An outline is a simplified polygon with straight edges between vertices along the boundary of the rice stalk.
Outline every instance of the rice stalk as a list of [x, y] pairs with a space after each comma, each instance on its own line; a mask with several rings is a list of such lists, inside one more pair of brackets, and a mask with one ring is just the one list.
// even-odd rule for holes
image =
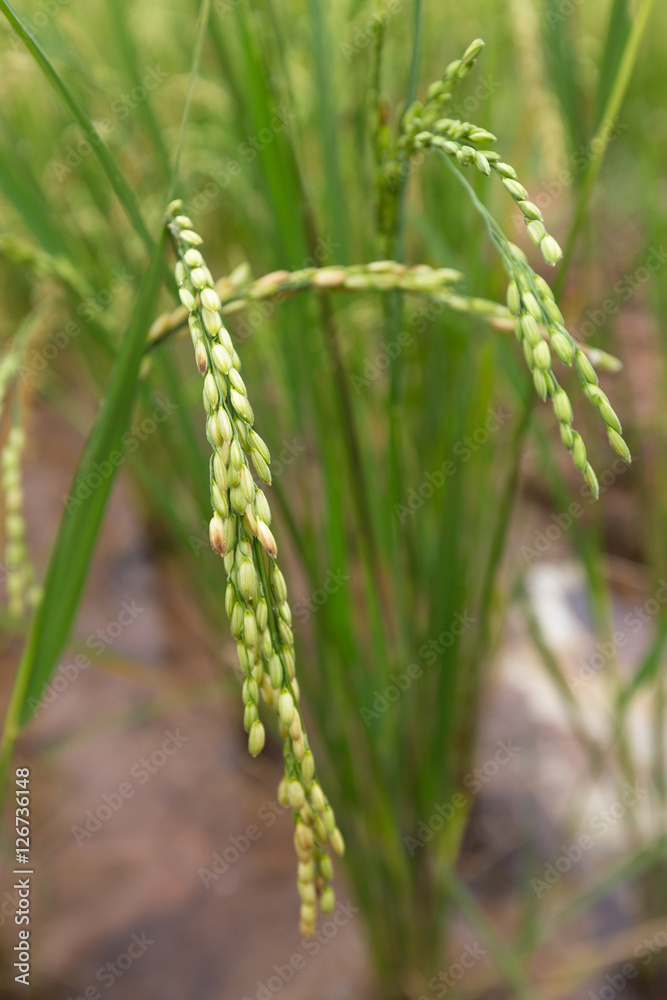
[[[573, 427], [572, 407], [566, 392], [560, 385], [552, 367], [551, 350], [564, 365], [575, 366], [584, 394], [596, 409], [605, 427], [611, 447], [627, 462], [631, 461], [630, 451], [622, 437], [621, 424], [606, 395], [600, 388], [597, 374], [589, 359], [567, 329], [550, 286], [530, 265], [524, 252], [508, 240], [495, 220], [466, 185], [485, 220], [488, 231], [500, 254], [509, 279], [507, 304], [515, 319], [515, 331], [538, 394], [543, 403], [549, 397], [559, 424], [562, 441], [594, 496], [600, 495], [597, 477], [587, 457], [583, 438]], [[412, 160], [420, 151], [432, 150], [461, 167], [473, 166], [486, 177], [495, 172], [522, 212], [529, 236], [540, 249], [546, 262], [554, 266], [563, 254], [557, 242], [546, 230], [542, 213], [528, 198], [528, 191], [519, 181], [515, 168], [503, 161], [498, 151], [478, 148], [496, 142], [496, 136], [470, 122], [441, 117], [456, 83], [468, 74], [483, 46], [482, 39], [475, 39], [461, 58], [448, 66], [443, 77], [429, 87], [425, 102], [414, 102], [404, 113], [393, 156], [385, 170], [385, 186], [390, 190], [396, 178], [408, 172]]]
[[[452, 310], [472, 315], [503, 332], [515, 332], [515, 317], [509, 308], [493, 300], [463, 294], [454, 287], [464, 276], [453, 268], [434, 268], [424, 264], [410, 266], [393, 261], [375, 261], [365, 265], [334, 266], [302, 269], [290, 272], [282, 270], [269, 273], [252, 282], [248, 281], [248, 267], [243, 263], [228, 276], [218, 279], [214, 286], [221, 300], [221, 314], [226, 315], [235, 314], [262, 300], [280, 302], [299, 292], [373, 292], [390, 293], [396, 291], [428, 297]], [[188, 324], [188, 310], [182, 305], [159, 316], [152, 325], [148, 337], [148, 348], [152, 349]], [[601, 370], [615, 373], [621, 370], [622, 364], [615, 356], [573, 338], [576, 348]], [[550, 340], [549, 331], [544, 324], [540, 324], [541, 335]]]
[[243, 674], [244, 721], [250, 755], [257, 756], [265, 745], [265, 730], [258, 713], [260, 699], [276, 713], [283, 742], [284, 776], [278, 790], [279, 801], [293, 809], [295, 850], [298, 858], [297, 887], [301, 899], [300, 930], [305, 937], [315, 932], [317, 912], [330, 913], [334, 909], [333, 870], [326, 844], [342, 857], [344, 842], [331, 807], [317, 779], [315, 764], [299, 705], [300, 694], [295, 672], [294, 636], [285, 580], [277, 562], [277, 545], [270, 527], [272, 514], [265, 493], [256, 485], [249, 462], [262, 482], [271, 485], [270, 454], [264, 441], [253, 428], [254, 415], [240, 371], [241, 361], [220, 315], [221, 300], [198, 246], [202, 243], [178, 200], [169, 204], [167, 224], [179, 257], [175, 272], [181, 300], [186, 309], [198, 369], [204, 380], [203, 398], [207, 437], [213, 451], [210, 467], [211, 504], [214, 512], [208, 529], [212, 548], [223, 558], [227, 577], [225, 607], [237, 646], [238, 663]]

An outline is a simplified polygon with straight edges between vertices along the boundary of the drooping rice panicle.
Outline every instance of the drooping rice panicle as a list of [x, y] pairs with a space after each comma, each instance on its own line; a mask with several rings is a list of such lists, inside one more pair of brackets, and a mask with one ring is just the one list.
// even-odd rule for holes
[[21, 326], [0, 363], [0, 412], [10, 411], [10, 428], [1, 453], [0, 485], [4, 496], [4, 556], [1, 575], [5, 578], [9, 613], [18, 619], [30, 612], [35, 606], [39, 598], [39, 588], [36, 583], [35, 572], [28, 550], [26, 525], [24, 513], [24, 494], [21, 471], [21, 462], [26, 439], [23, 423], [24, 409], [19, 399], [18, 381], [28, 341], [38, 319], [38, 313], [34, 312]]
[[[375, 261], [365, 265], [336, 266], [303, 269], [291, 272], [285, 270], [273, 272], [250, 282], [248, 268], [243, 264], [228, 276], [218, 280], [214, 286], [221, 300], [222, 315], [236, 313], [261, 300], [281, 300], [297, 292], [317, 291], [324, 292], [399, 291], [428, 297], [453, 310], [475, 315], [501, 330], [514, 331], [514, 317], [507, 307], [493, 300], [464, 295], [455, 286], [464, 276], [452, 268], [433, 268], [427, 265], [409, 266], [392, 261]], [[153, 324], [148, 337], [149, 347], [153, 347], [187, 324], [189, 312], [183, 305], [158, 317]], [[588, 356], [590, 361], [602, 370], [618, 372], [623, 365], [614, 356], [575, 340], [578, 349]]]
[[213, 452], [210, 467], [212, 517], [208, 529], [212, 547], [223, 559], [227, 575], [225, 603], [243, 677], [244, 724], [250, 753], [255, 757], [263, 749], [266, 734], [258, 713], [260, 698], [276, 713], [283, 742], [285, 773], [279, 787], [279, 800], [293, 809], [295, 847], [298, 860], [297, 887], [301, 899], [300, 930], [306, 936], [314, 933], [318, 909], [328, 914], [336, 904], [331, 882], [333, 871], [326, 843], [342, 856], [345, 844], [330, 805], [319, 783], [299, 704], [299, 688], [295, 673], [294, 636], [285, 580], [277, 562], [277, 545], [271, 529], [271, 512], [265, 493], [256, 485], [250, 465], [263, 483], [271, 485], [269, 448], [253, 428], [254, 415], [240, 371], [241, 362], [220, 315], [221, 301], [199, 248], [202, 242], [178, 200], [168, 207], [167, 224], [179, 256], [175, 271], [181, 301], [186, 309], [198, 369], [203, 378], [203, 402], [206, 415], [206, 433]]
[[[565, 364], [576, 368], [585, 395], [596, 409], [604, 424], [611, 447], [628, 463], [631, 459], [619, 419], [598, 383], [598, 377], [591, 361], [591, 351], [578, 344], [567, 329], [549, 286], [531, 267], [524, 253], [506, 238], [487, 210], [482, 208], [509, 277], [507, 305], [515, 319], [515, 332], [520, 342], [538, 394], [543, 401], [550, 397], [560, 428], [561, 438], [594, 495], [600, 494], [597, 477], [587, 457], [585, 443], [573, 426], [572, 406], [565, 390], [559, 384], [551, 366], [551, 350]], [[505, 162], [495, 150], [479, 149], [496, 141], [494, 134], [469, 122], [441, 116], [444, 106], [450, 99], [452, 86], [468, 72], [484, 44], [478, 38], [470, 46], [462, 58], [448, 68], [443, 79], [430, 86], [425, 103], [416, 102], [407, 109], [402, 119], [393, 161], [389, 159], [386, 169], [386, 184], [391, 189], [396, 170], [405, 174], [412, 158], [421, 151], [433, 150], [462, 167], [472, 166], [487, 176], [495, 172], [522, 212], [530, 238], [539, 247], [546, 262], [553, 266], [562, 258], [561, 248], [553, 236], [547, 232], [541, 210], [530, 200], [513, 167]]]
[[24, 495], [21, 477], [21, 459], [25, 441], [25, 429], [17, 422], [11, 426], [1, 457], [1, 483], [4, 496], [4, 513], [5, 543], [3, 573], [5, 578], [9, 613], [16, 618], [24, 616], [36, 603], [38, 596], [33, 566], [29, 557], [26, 535], [26, 526], [23, 508]]

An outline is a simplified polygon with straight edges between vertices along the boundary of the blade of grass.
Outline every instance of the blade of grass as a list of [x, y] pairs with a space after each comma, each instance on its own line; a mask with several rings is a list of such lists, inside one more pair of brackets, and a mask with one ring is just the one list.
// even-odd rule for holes
[[6, 0], [0, 0], [0, 9], [35, 60], [64, 105], [83, 132], [118, 198], [123, 206], [134, 228], [149, 251], [153, 248], [153, 241], [142, 217], [131, 189], [117, 167], [112, 157], [85, 110], [74, 96], [34, 36], [21, 18]]
[[506, 942], [502, 940], [467, 886], [451, 869], [444, 876], [449, 892], [456, 904], [488, 950], [490, 957], [520, 1000], [539, 1000], [539, 995], [528, 980], [521, 962]]
[[348, 263], [347, 238], [349, 227], [347, 221], [347, 201], [345, 195], [340, 160], [340, 145], [341, 132], [338, 126], [334, 100], [335, 94], [331, 71], [330, 34], [327, 29], [326, 18], [327, 5], [317, 0], [309, 0], [309, 10], [314, 48], [315, 76], [318, 91], [320, 112], [319, 122], [327, 185], [328, 216], [327, 224], [339, 247], [340, 262]]
[[578, 60], [572, 37], [571, 10], [566, 17], [560, 12], [561, 0], [546, 0], [544, 39], [543, 49], [546, 55], [551, 78], [569, 134], [570, 142], [573, 149], [578, 149], [584, 144], [587, 131], [583, 113], [585, 105], [577, 75], [572, 71]]
[[[134, 86], [141, 86], [141, 73], [137, 50], [131, 28], [129, 17], [130, 5], [120, 0], [111, 0], [107, 4], [113, 27], [116, 33], [120, 53]], [[163, 132], [153, 110], [149, 96], [138, 104], [137, 110], [151, 139], [165, 182], [170, 174], [170, 159]]]
[[596, 904], [610, 895], [616, 888], [626, 885], [667, 856], [667, 835], [661, 834], [649, 845], [632, 854], [612, 863], [598, 881], [593, 885], [586, 888], [584, 892], [571, 899], [565, 906], [558, 910], [543, 928], [542, 940], [549, 941], [563, 928], [571, 923]]
[[569, 268], [579, 232], [586, 216], [589, 200], [603, 160], [612, 132], [612, 128], [624, 99], [638, 54], [640, 44], [654, 4], [654, 0], [643, 0], [635, 19], [632, 30], [627, 39], [614, 82], [600, 118], [600, 122], [590, 146], [591, 155], [582, 182], [575, 217], [569, 233], [559, 271], [554, 284], [554, 293], [558, 296], [562, 290]]
[[104, 512], [119, 465], [118, 455], [122, 454], [123, 437], [129, 424], [138, 383], [138, 374], [147, 334], [155, 307], [162, 269], [164, 234], [157, 242], [139, 292], [138, 299], [111, 376], [105, 403], [88, 440], [74, 476], [70, 496], [76, 496], [78, 487], [87, 483], [100, 467], [110, 469], [87, 499], [66, 508], [46, 574], [43, 596], [33, 621], [19, 666], [6, 717], [0, 748], [0, 789], [3, 785], [18, 730], [29, 720], [65, 645], [75, 616]]
[[623, 687], [618, 699], [617, 708], [619, 715], [617, 722], [618, 726], [622, 725], [627, 709], [637, 693], [648, 684], [653, 682], [663, 665], [663, 654], [667, 638], [667, 621], [663, 618], [660, 622], [653, 643], [630, 681]]
[[630, 6], [628, 0], [613, 0], [609, 20], [609, 24], [600, 74], [596, 113], [594, 127], [598, 128], [602, 120], [603, 112], [614, 82], [631, 27]]

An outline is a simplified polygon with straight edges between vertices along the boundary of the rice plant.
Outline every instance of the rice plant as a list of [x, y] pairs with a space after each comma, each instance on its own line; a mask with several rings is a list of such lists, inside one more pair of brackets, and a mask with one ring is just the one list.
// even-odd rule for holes
[[[513, 166], [496, 149], [487, 107], [476, 124], [466, 119], [462, 91], [473, 79], [485, 44], [477, 37], [447, 66], [438, 48], [436, 82], [421, 87], [425, 12], [419, 0], [410, 6], [410, 46], [397, 48], [392, 23], [377, 3], [351, 50], [363, 87], [338, 88], [346, 27], [341, 9], [311, 0], [307, 17], [316, 62], [308, 87], [299, 89], [299, 38], [286, 38], [288, 15], [270, 3], [228, 5], [179, 6], [179, 28], [147, 40], [124, 4], [101, 4], [134, 91], [139, 126], [126, 152], [118, 110], [104, 141], [98, 94], [61, 65], [69, 43], [52, 24], [53, 57], [28, 19], [0, 0], [31, 84], [53, 92], [87, 144], [56, 163], [62, 190], [0, 154], [0, 189], [13, 212], [0, 251], [26, 277], [28, 309], [0, 366], [0, 389], [11, 426], [3, 452], [8, 615], [26, 636], [3, 728], [0, 769], [6, 782], [19, 733], [30, 723], [71, 635], [113, 482], [126, 459], [150, 519], [167, 534], [188, 586], [201, 596], [202, 615], [220, 637], [232, 633], [223, 657], [241, 682], [243, 728], [253, 758], [274, 738], [282, 744], [284, 771], [277, 797], [292, 813], [301, 935], [308, 938], [335, 907], [333, 849], [363, 914], [379, 996], [421, 998], [441, 964], [454, 911], [475, 925], [492, 958], [494, 985], [523, 998], [538, 997], [528, 964], [543, 944], [548, 915], [528, 943], [503, 940], [456, 869], [475, 800], [469, 791], [487, 670], [502, 631], [517, 559], [509, 541], [525, 443], [533, 431], [554, 491], [566, 491], [551, 430], [557, 429], [591, 500], [601, 492], [593, 461], [632, 460], [618, 416], [597, 374], [620, 372], [617, 357], [573, 332], [558, 304], [615, 118], [623, 100], [652, 5], [648, 0], [608, 38], [608, 68], [600, 86], [600, 121], [563, 252]], [[84, 338], [75, 335], [76, 369], [104, 402], [87, 436], [43, 579], [38, 583], [26, 539], [20, 464], [34, 382], [20, 379], [57, 310], [86, 317]], [[124, 453], [133, 412], [147, 412], [162, 389], [176, 400], [174, 420], [138, 459]], [[139, 280], [120, 336], [120, 307], [96, 308], [112, 267], [121, 260]], [[41, 116], [20, 90], [1, 123], [9, 135], [21, 123], [37, 151]], [[182, 69], [153, 94], [139, 54], [141, 43]], [[519, 585], [515, 588], [531, 634], [562, 694], [562, 679]], [[601, 420], [609, 448], [578, 431], [582, 400]], [[563, 694], [594, 770], [605, 757]], [[303, 459], [280, 461], [285, 477], [271, 472], [284, 440], [302, 441]], [[184, 374], [188, 331], [202, 383], [194, 393]], [[212, 557], [198, 560], [187, 543], [204, 523]], [[634, 774], [630, 751], [617, 727], [620, 777]], [[553, 416], [543, 425], [536, 416], [536, 401], [549, 402]], [[78, 48], [94, 50], [100, 34], [76, 40]], [[342, 99], [348, 142], [338, 140]], [[552, 286], [542, 272], [545, 264], [561, 275]], [[440, 803], [443, 823], [427, 825]], [[650, 851], [642, 870], [659, 870]], [[236, 197], [225, 193], [238, 177]]]

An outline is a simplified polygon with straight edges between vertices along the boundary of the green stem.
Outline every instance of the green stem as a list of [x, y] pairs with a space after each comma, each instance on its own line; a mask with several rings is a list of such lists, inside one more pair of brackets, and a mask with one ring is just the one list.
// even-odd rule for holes
[[554, 291], [557, 297], [563, 289], [578, 236], [586, 215], [590, 197], [607, 149], [615, 120], [622, 105], [637, 57], [639, 46], [654, 4], [654, 0], [643, 0], [625, 47], [618, 72], [602, 115], [598, 130], [590, 145], [591, 155], [581, 187], [575, 217], [569, 233], [562, 261], [554, 285]]

